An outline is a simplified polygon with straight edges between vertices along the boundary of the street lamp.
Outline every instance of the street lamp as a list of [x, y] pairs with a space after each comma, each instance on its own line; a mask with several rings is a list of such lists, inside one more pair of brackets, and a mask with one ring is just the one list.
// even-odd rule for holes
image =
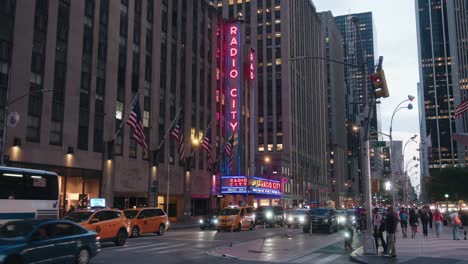
[[[392, 182], [396, 181], [395, 180], [394, 177], [394, 173], [392, 167], [392, 163], [393, 159], [392, 152], [393, 143], [392, 132], [393, 119], [395, 115], [398, 111], [403, 109], [407, 109], [411, 110], [414, 106], [410, 103], [415, 99], [415, 97], [411, 95], [407, 95], [408, 99], [404, 100], [398, 104], [396, 108], [394, 110], [391, 119], [389, 131], [390, 145], [389, 149], [390, 155], [390, 166]], [[395, 188], [393, 188], [392, 195], [392, 203], [395, 207], [396, 204], [395, 195]], [[410, 102], [407, 106], [401, 107], [399, 106], [406, 102]]]
[[6, 149], [7, 131], [7, 124], [8, 110], [9, 106], [27, 96], [38, 93], [42, 93], [49, 92], [53, 91], [53, 89], [42, 89], [40, 90], [32, 91], [16, 98], [10, 101], [7, 101], [4, 106], [3, 127], [2, 143], [1, 148], [1, 157], [0, 163], [2, 166], [6, 164], [5, 163], [4, 158]]

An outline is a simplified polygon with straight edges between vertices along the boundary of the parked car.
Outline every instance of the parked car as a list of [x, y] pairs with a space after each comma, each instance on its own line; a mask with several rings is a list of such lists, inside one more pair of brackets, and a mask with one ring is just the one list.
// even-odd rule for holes
[[99, 238], [95, 232], [87, 230], [80, 226], [72, 222], [59, 220], [18, 220], [8, 222], [0, 226], [0, 263], [5, 264], [34, 263], [67, 263], [71, 262], [79, 264], [88, 264], [93, 257], [97, 255], [100, 249], [100, 243]]
[[256, 225], [262, 225], [266, 224], [268, 226], [273, 226], [277, 224], [281, 226], [285, 225], [285, 212], [283, 207], [279, 206], [259, 206], [256, 211], [255, 222]]
[[287, 218], [286, 222], [288, 227], [295, 227], [302, 226], [306, 220], [308, 213], [309, 210], [307, 209], [294, 209], [287, 214]]
[[165, 230], [167, 230], [169, 226], [169, 221], [167, 216], [163, 209], [159, 208], [153, 208], [149, 207], [147, 208], [127, 209], [123, 211], [124, 214], [129, 221], [130, 231], [131, 237], [137, 237], [142, 234], [149, 233], [156, 233], [159, 235], [164, 235]]
[[242, 228], [247, 228], [252, 231], [255, 226], [255, 219], [253, 207], [248, 206], [242, 207], [229, 206], [221, 211], [218, 217], [217, 231], [226, 230], [241, 231]]
[[204, 216], [199, 221], [200, 225], [200, 229], [203, 230], [212, 228], [216, 228], [217, 225], [219, 220], [218, 221], [219, 212], [212, 212]]
[[98, 234], [101, 239], [101, 242], [112, 241], [118, 246], [124, 246], [131, 230], [127, 219], [122, 211], [114, 209], [100, 209], [96, 210], [92, 209], [87, 210], [77, 210], [70, 213], [64, 217], [64, 220], [68, 220], [76, 223], [89, 230], [94, 231]]
[[338, 228], [335, 209], [331, 208], [319, 207], [317, 208], [313, 208], [309, 211], [307, 219], [303, 226], [303, 232], [307, 233], [310, 232], [310, 228], [312, 227], [312, 230], [325, 230], [329, 232], [329, 233], [336, 232]]

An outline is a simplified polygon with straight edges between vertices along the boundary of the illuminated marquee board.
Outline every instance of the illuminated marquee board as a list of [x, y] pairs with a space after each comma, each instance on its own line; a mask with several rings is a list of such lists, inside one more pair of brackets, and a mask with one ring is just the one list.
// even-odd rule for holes
[[273, 195], [280, 196], [282, 195], [281, 184], [279, 180], [275, 180], [256, 177], [251, 177], [249, 189], [249, 193], [258, 194]]
[[227, 26], [228, 40], [228, 55], [227, 66], [229, 79], [228, 83], [228, 87], [229, 109], [228, 114], [229, 126], [231, 130], [231, 134], [233, 134], [239, 129], [240, 103], [240, 76], [242, 60], [241, 61], [240, 42], [240, 22], [233, 23], [229, 23]]
[[281, 182], [278, 180], [267, 179], [258, 177], [251, 177], [249, 185], [248, 183], [249, 179], [245, 176], [221, 176], [221, 194], [257, 194], [277, 196], [282, 196], [282, 191]]
[[241, 193], [243, 194], [247, 192], [247, 184], [248, 180], [246, 176], [222, 176], [221, 179], [221, 193], [224, 194], [232, 194]]

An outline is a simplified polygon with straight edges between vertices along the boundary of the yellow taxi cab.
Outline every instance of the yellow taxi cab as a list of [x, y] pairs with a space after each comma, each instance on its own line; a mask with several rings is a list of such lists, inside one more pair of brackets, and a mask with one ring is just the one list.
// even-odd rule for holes
[[64, 220], [72, 221], [91, 231], [95, 231], [100, 238], [100, 242], [113, 241], [117, 246], [121, 246], [125, 245], [130, 230], [127, 219], [125, 217], [122, 211], [114, 209], [85, 209], [73, 211], [64, 217]]
[[229, 206], [222, 210], [218, 217], [217, 231], [225, 230], [240, 231], [244, 228], [247, 228], [252, 231], [255, 226], [255, 220], [254, 211], [253, 207], [249, 206], [244, 206], [240, 207], [234, 206]]
[[164, 231], [168, 229], [169, 225], [168, 217], [164, 211], [160, 208], [137, 208], [135, 209], [127, 209], [123, 211], [127, 219], [129, 219], [130, 233], [132, 237], [137, 237], [141, 234], [148, 233], [156, 233], [159, 235], [164, 235]]

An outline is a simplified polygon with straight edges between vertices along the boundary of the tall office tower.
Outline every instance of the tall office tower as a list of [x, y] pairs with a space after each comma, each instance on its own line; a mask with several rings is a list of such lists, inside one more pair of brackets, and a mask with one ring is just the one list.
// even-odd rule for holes
[[[346, 199], [346, 188], [345, 184], [347, 179], [347, 161], [348, 156], [347, 145], [346, 114], [346, 107], [345, 100], [347, 96], [344, 75], [344, 65], [328, 61], [326, 61], [327, 112], [327, 127], [328, 139], [327, 146], [328, 163], [327, 173], [329, 188], [331, 191], [331, 197], [338, 209], [344, 207]], [[335, 20], [331, 12], [324, 12], [319, 14], [322, 24], [323, 39], [325, 42], [325, 58], [338, 61], [344, 61], [343, 42], [343, 38], [335, 23]]]
[[[452, 54], [451, 46], [455, 48], [456, 55], [460, 50], [456, 49], [462, 39], [457, 38], [457, 33], [461, 33], [456, 27], [455, 22], [466, 25], [466, 20], [464, 23], [460, 21], [461, 15], [451, 18], [452, 23], [448, 23], [448, 16], [457, 15], [452, 4], [450, 10], [447, 3], [452, 1], [439, 0], [435, 1], [416, 0], [418, 40], [420, 74], [419, 97], [419, 103], [425, 108], [420, 114], [424, 120], [421, 124], [421, 137], [427, 136], [426, 145], [430, 142], [431, 146], [427, 154], [429, 169], [439, 168], [449, 164], [456, 164], [458, 156], [457, 146], [452, 139], [452, 135], [456, 130], [454, 118], [454, 107], [458, 104], [454, 101], [455, 93], [458, 103], [464, 94], [459, 83], [464, 81], [459, 72], [463, 72], [463, 66], [465, 54], [460, 57], [456, 57]], [[460, 129], [464, 121], [460, 121]], [[466, 121], [466, 115], [462, 118]], [[456, 1], [458, 6], [460, 1]]]
[[[8, 165], [55, 171], [60, 175], [60, 207], [62, 212], [86, 198], [105, 197], [109, 206], [124, 207], [152, 204], [166, 206], [169, 191], [169, 215], [175, 217], [183, 216], [185, 191], [182, 187], [186, 173], [179, 160], [175, 139], [167, 134], [179, 108], [182, 108], [185, 155], [195, 154], [191, 170], [190, 201], [192, 214], [204, 213], [209, 207], [211, 178], [206, 158], [198, 148], [193, 152], [189, 139], [202, 136], [212, 118], [213, 105], [215, 61], [216, 9], [207, 1], [171, 0], [92, 0], [80, 1], [60, 0], [0, 1], [9, 5], [0, 7], [2, 25], [10, 25], [0, 32], [0, 85], [2, 106], [24, 95], [24, 97], [9, 106], [9, 112], [18, 112], [21, 120], [15, 127], [8, 127], [5, 152], [8, 158]], [[131, 102], [138, 95], [143, 128], [149, 150], [146, 154], [133, 138], [134, 132], [125, 122], [131, 111]], [[151, 190], [150, 201], [146, 200]], [[168, 136], [162, 145], [164, 135]], [[154, 151], [161, 144], [159, 151]]]
[[242, 1], [224, 0], [215, 3], [225, 19], [239, 18], [241, 13], [245, 23], [246, 41], [255, 49], [257, 65], [256, 83], [253, 85], [255, 102], [252, 111], [256, 121], [253, 128], [255, 139], [255, 157], [251, 163], [251, 174], [272, 179], [280, 179], [284, 181], [283, 186], [284, 195], [281, 200], [257, 200], [257, 205], [280, 203], [287, 206], [297, 205], [311, 201], [324, 203], [329, 194], [326, 182], [326, 124], [326, 104], [325, 69], [323, 61], [307, 59], [291, 60], [291, 58], [303, 56], [325, 57], [320, 20], [311, 1], [301, 0], [297, 1], [275, 0]]
[[[345, 66], [345, 79], [347, 87], [347, 118], [348, 140], [348, 152], [349, 156], [348, 171], [349, 182], [348, 187], [348, 193], [355, 201], [359, 202], [363, 199], [364, 189], [364, 185], [362, 165], [359, 133], [354, 129], [356, 125], [360, 125], [361, 114], [364, 104], [364, 82], [367, 82], [367, 90], [371, 92], [371, 84], [367, 77], [374, 72], [375, 61], [374, 26], [371, 12], [353, 14], [335, 17], [336, 23], [343, 37], [343, 45], [345, 62], [356, 65], [363, 65], [363, 55], [365, 55], [366, 73], [362, 73], [362, 68], [358, 68], [350, 66]], [[376, 131], [381, 131], [378, 123], [379, 109], [376, 105], [373, 105], [373, 114], [370, 120], [371, 135], [371, 139], [378, 139]], [[375, 160], [371, 159], [371, 170], [374, 166]], [[373, 95], [368, 92], [368, 100]]]

